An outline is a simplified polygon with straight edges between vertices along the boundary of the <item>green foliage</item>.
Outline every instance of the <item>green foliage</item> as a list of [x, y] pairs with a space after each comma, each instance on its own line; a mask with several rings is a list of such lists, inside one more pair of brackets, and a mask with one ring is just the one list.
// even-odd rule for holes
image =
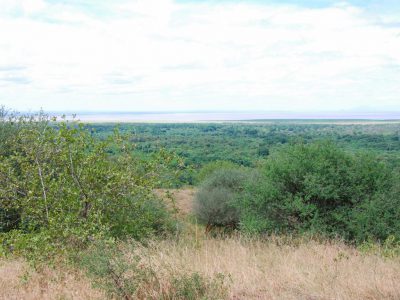
[[67, 247], [80, 249], [92, 240], [108, 236], [123, 238], [128, 236], [140, 239], [158, 233], [164, 232], [170, 228], [170, 218], [163, 203], [154, 196], [153, 189], [159, 181], [158, 176], [161, 162], [156, 159], [144, 161], [132, 154], [133, 146], [117, 129], [106, 139], [100, 140], [78, 122], [56, 121], [43, 114], [32, 116], [7, 115], [3, 109], [0, 121], [0, 134], [3, 138], [0, 142], [0, 224], [2, 242], [17, 251], [31, 252], [45, 248], [50, 253], [62, 250]]
[[236, 227], [239, 221], [239, 216], [237, 208], [235, 206], [235, 200], [241, 193], [246, 176], [246, 172], [243, 170], [231, 169], [219, 169], [210, 174], [208, 178], [202, 183], [197, 192], [195, 198], [195, 203], [194, 208], [195, 214], [199, 221], [207, 225], [220, 226], [227, 226]]
[[152, 276], [151, 272], [140, 264], [140, 258], [136, 256], [124, 254], [114, 243], [109, 243], [101, 242], [93, 245], [83, 253], [77, 262], [79, 263], [79, 267], [84, 269], [88, 275], [93, 281], [95, 286], [101, 288], [106, 291], [111, 298], [124, 299], [132, 299], [137, 292], [138, 288]]
[[[221, 161], [228, 161], [238, 165], [249, 167], [255, 167], [259, 160], [266, 158], [275, 146], [300, 141], [308, 143], [318, 140], [332, 140], [341, 147], [352, 151], [362, 149], [372, 150], [393, 165], [400, 166], [400, 134], [398, 123], [374, 123], [356, 124], [342, 125], [343, 121], [327, 120], [278, 120], [263, 122], [261, 120], [257, 122], [201, 124], [188, 123], [184, 124], [120, 124], [121, 132], [132, 134], [131, 140], [136, 146], [135, 151], [145, 156], [158, 152], [161, 147], [181, 157], [185, 167], [181, 169], [178, 176], [173, 176], [175, 186], [200, 183], [205, 177], [198, 179], [196, 173], [209, 163]], [[111, 134], [114, 126], [110, 124], [91, 124], [87, 126], [94, 130], [97, 136], [104, 138]], [[175, 166], [171, 165], [172, 172]]]
[[172, 295], [168, 295], [167, 299], [195, 300], [198, 299], [226, 299], [228, 295], [227, 291], [228, 285], [226, 278], [223, 273], [219, 273], [214, 276], [214, 278], [207, 278], [203, 276], [198, 273], [194, 273], [187, 275], [182, 275], [184, 276], [174, 278], [172, 282], [173, 289], [172, 290]]
[[364, 201], [353, 211], [349, 225], [352, 232], [354, 231], [355, 239], [359, 241], [364, 241], [370, 239], [388, 242], [388, 239], [393, 239], [400, 243], [400, 174], [396, 172], [393, 187], [388, 191], [375, 194], [371, 199]]
[[362, 242], [358, 247], [358, 248], [362, 253], [379, 255], [380, 256], [387, 258], [398, 258], [400, 255], [400, 240], [394, 236], [390, 235], [381, 243], [377, 243], [373, 240], [372, 239], [368, 239]]
[[394, 185], [393, 181], [395, 177], [389, 169], [373, 155], [369, 153], [350, 154], [330, 143], [297, 144], [285, 146], [272, 153], [261, 169], [261, 175], [247, 184], [245, 195], [239, 203], [241, 210], [241, 222], [242, 228], [249, 232], [300, 233], [304, 232], [334, 236], [339, 236], [349, 240], [363, 240], [368, 236], [378, 239], [384, 239], [389, 235], [399, 231], [399, 200], [398, 193], [394, 193], [388, 198], [387, 192]]
[[76, 259], [76, 263], [85, 270], [87, 274], [93, 281], [95, 286], [106, 291], [110, 298], [125, 299], [147, 299], [149, 295], [159, 294], [159, 299], [175, 299], [179, 300], [194, 299], [226, 299], [228, 288], [228, 278], [220, 273], [211, 278], [205, 277], [198, 273], [174, 275], [167, 279], [170, 282], [167, 288], [161, 286], [161, 282], [166, 280], [158, 276], [164, 276], [158, 273], [148, 265], [145, 264], [146, 259], [142, 258], [135, 254], [135, 243], [123, 249], [110, 240], [109, 242], [101, 242], [93, 244]]
[[201, 183], [207, 179], [212, 173], [221, 169], [236, 169], [241, 166], [236, 164], [229, 161], [215, 161], [207, 163], [198, 171], [196, 178], [196, 183]]

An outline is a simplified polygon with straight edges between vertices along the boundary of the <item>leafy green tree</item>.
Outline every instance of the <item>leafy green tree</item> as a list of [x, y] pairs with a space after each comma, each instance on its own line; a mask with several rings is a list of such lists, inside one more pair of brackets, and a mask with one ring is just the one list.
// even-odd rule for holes
[[112, 135], [101, 141], [81, 124], [74, 121], [70, 122], [63, 120], [57, 122], [42, 113], [34, 116], [20, 116], [6, 113], [3, 109], [0, 121], [0, 135], [5, 138], [0, 140], [0, 217], [3, 245], [9, 245], [16, 249], [20, 248], [26, 251], [41, 250], [46, 246], [48, 251], [72, 247], [78, 248], [85, 246], [89, 241], [103, 237], [123, 238], [128, 236], [140, 239], [153, 234], [163, 232], [171, 226], [169, 215], [164, 204], [154, 196], [153, 189], [158, 183], [158, 171], [161, 165], [159, 160], [141, 160], [133, 155], [133, 145], [116, 130]]
[[[373, 155], [369, 153], [350, 154], [328, 142], [318, 142], [310, 144], [299, 144], [284, 146], [273, 152], [261, 169], [261, 175], [247, 184], [245, 195], [239, 203], [242, 212], [241, 223], [244, 229], [251, 232], [275, 232], [279, 233], [296, 232], [309, 232], [342, 237], [346, 239], [356, 239], [360, 233], [353, 219], [356, 215], [359, 220], [363, 219], [362, 215], [354, 213], [361, 210], [365, 213], [375, 207], [387, 190], [391, 189], [393, 176], [389, 169]], [[392, 207], [394, 217], [399, 211], [399, 207], [386, 203]], [[371, 225], [376, 218], [371, 215], [367, 222]], [[378, 235], [371, 233], [375, 237], [385, 237], [389, 232]]]
[[352, 211], [351, 217], [349, 225], [351, 231], [354, 232], [354, 237], [357, 241], [374, 240], [385, 241], [392, 238], [396, 241], [400, 241], [400, 174], [397, 172], [392, 189], [387, 192], [377, 193], [370, 199], [362, 203], [362, 204]]

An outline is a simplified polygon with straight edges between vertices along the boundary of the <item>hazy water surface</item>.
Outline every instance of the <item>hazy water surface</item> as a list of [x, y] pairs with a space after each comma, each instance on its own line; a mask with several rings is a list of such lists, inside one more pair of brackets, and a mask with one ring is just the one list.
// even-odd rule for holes
[[222, 112], [214, 113], [210, 112], [204, 113], [185, 113], [181, 112], [171, 113], [136, 113], [132, 112], [94, 113], [83, 112], [76, 115], [78, 119], [85, 122], [196, 122], [219, 121], [240, 121], [263, 120], [276, 120], [281, 119], [304, 120], [330, 120], [328, 119], [340, 120], [400, 120], [400, 112], [360, 113], [258, 113]]

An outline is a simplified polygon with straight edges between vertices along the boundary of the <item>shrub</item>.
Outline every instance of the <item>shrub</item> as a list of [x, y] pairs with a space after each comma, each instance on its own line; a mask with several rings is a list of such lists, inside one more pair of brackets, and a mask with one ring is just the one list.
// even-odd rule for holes
[[166, 298], [169, 299], [195, 300], [198, 299], [226, 299], [228, 295], [228, 287], [227, 283], [226, 278], [222, 273], [218, 273], [212, 278], [207, 278], [196, 272], [191, 274], [185, 274], [179, 277], [175, 277], [172, 282], [172, 289], [170, 293]]
[[41, 247], [46, 247], [46, 252], [57, 251], [67, 248], [83, 248], [89, 241], [106, 236], [111, 236], [116, 238], [133, 237], [140, 239], [169, 229], [170, 219], [164, 204], [154, 196], [153, 189], [158, 183], [158, 170], [162, 163], [156, 159], [143, 161], [132, 154], [133, 150], [131, 143], [116, 130], [113, 135], [103, 140], [98, 139], [80, 123], [74, 121], [70, 122], [62, 120], [58, 122], [41, 113], [34, 116], [7, 115], [3, 110], [0, 120], [0, 134], [3, 138], [0, 142], [0, 231], [0, 241], [12, 248], [30, 253], [35, 250], [41, 254]]
[[99, 242], [94, 244], [82, 254], [77, 261], [79, 263], [79, 267], [84, 269], [87, 275], [92, 279], [95, 286], [104, 290], [111, 298], [124, 299], [128, 300], [133, 298], [142, 284], [148, 281], [152, 274], [149, 269], [143, 268], [140, 264], [140, 258], [134, 255], [129, 257], [120, 250], [117, 245], [111, 242], [107, 243], [103, 242]]
[[389, 169], [373, 155], [369, 153], [350, 154], [327, 142], [319, 142], [307, 145], [301, 144], [283, 146], [276, 151], [272, 153], [260, 170], [261, 175], [247, 185], [245, 196], [240, 200], [241, 213], [241, 223], [244, 230], [251, 232], [272, 232], [276, 233], [299, 232], [308, 232], [332, 236], [339, 236], [349, 240], [365, 238], [366, 232], [362, 233], [362, 222], [369, 225], [368, 233], [375, 238], [386, 238], [392, 231], [386, 222], [383, 229], [372, 228], [383, 213], [382, 208], [378, 214], [376, 209], [385, 203], [385, 211], [390, 216], [386, 221], [399, 214], [399, 207], [396, 202], [386, 199], [386, 191], [391, 189], [393, 176]]
[[197, 192], [195, 198], [195, 204], [194, 208], [195, 214], [199, 221], [210, 226], [229, 226], [236, 227], [239, 221], [239, 214], [237, 209], [235, 206], [235, 201], [238, 195], [241, 193], [246, 175], [243, 170], [225, 169], [221, 169], [214, 172], [202, 183]]
[[[398, 242], [400, 242], [400, 181], [397, 180], [390, 191], [375, 194], [372, 198], [362, 203], [356, 208], [352, 212], [349, 225], [351, 231], [354, 232], [354, 238], [358, 241], [363, 241], [371, 239], [385, 242], [389, 239], [393, 239]], [[400, 174], [397, 173], [395, 177], [400, 179]]]
[[165, 274], [154, 269], [151, 264], [146, 264], [147, 258], [135, 254], [135, 245], [121, 247], [117, 244], [111, 241], [107, 242], [101, 242], [92, 244], [90, 248], [80, 254], [76, 261], [79, 265], [93, 281], [95, 286], [106, 291], [111, 298], [124, 299], [179, 299], [184, 300], [189, 299], [193, 300], [200, 299], [227, 299], [229, 285], [228, 278], [219, 272], [210, 278], [204, 276], [196, 272], [192, 273], [174, 274], [169, 273]]

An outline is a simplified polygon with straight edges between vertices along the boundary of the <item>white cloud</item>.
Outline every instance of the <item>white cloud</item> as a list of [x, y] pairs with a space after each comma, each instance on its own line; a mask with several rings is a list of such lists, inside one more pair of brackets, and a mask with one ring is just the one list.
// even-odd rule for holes
[[41, 107], [50, 110], [188, 110], [240, 110], [337, 110], [363, 106], [374, 108], [400, 107], [400, 26], [385, 26], [388, 19], [395, 25], [400, 19], [344, 4], [319, 9], [294, 6], [252, 4], [177, 3], [167, 0], [118, 1], [103, 8], [102, 12], [67, 4], [52, 4], [42, 1], [15, 1], [1, 0], [0, 17], [0, 103], [19, 109], [35, 109]]

